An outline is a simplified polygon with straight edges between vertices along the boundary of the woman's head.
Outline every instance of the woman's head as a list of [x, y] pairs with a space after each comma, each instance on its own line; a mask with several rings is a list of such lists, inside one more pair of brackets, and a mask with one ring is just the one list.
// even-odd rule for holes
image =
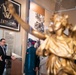
[[67, 27], [68, 21], [68, 15], [66, 15], [54, 14], [51, 19], [51, 21], [49, 27], [49, 31], [51, 32], [55, 32], [62, 28]]

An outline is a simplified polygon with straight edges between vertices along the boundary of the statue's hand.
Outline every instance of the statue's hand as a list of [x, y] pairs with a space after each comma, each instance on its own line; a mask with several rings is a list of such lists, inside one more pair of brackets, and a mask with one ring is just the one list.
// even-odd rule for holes
[[71, 31], [75, 32], [76, 30], [76, 25], [73, 25], [71, 23], [68, 27]]
[[72, 27], [74, 28], [71, 30], [76, 31], [76, 25]]
[[8, 9], [10, 14], [12, 14], [12, 15], [16, 13], [14, 6], [11, 2], [8, 2]]

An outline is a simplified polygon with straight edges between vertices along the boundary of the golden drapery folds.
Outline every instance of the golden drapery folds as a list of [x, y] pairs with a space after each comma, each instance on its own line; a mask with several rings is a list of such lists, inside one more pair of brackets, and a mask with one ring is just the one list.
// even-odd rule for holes
[[47, 69], [48, 75], [54, 74], [52, 75], [67, 75], [71, 74], [72, 75], [76, 75], [76, 66], [74, 62], [75, 59], [76, 61], [76, 55], [74, 49], [73, 50], [75, 43], [74, 45], [75, 40], [74, 43], [72, 38], [67, 39], [69, 38], [68, 37], [64, 35], [60, 37], [56, 37], [56, 38], [52, 36], [47, 38], [44, 42], [45, 43], [41, 44], [41, 46], [37, 49], [37, 53], [38, 55], [42, 55], [43, 53], [44, 52], [45, 52], [44, 55], [47, 56], [48, 56], [47, 67]]

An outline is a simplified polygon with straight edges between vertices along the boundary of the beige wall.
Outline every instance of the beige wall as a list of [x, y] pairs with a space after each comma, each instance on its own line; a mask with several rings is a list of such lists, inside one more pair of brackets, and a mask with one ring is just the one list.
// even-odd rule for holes
[[[27, 36], [27, 32], [26, 34], [25, 29], [24, 31], [22, 27], [21, 30], [20, 34], [21, 32], [21, 37], [22, 47], [22, 71], [23, 73], [24, 66], [25, 56], [26, 48]], [[28, 15], [28, 0], [15, 0], [21, 3], [21, 18], [25, 21], [27, 21]]]
[[42, 15], [45, 15], [45, 9], [35, 3], [31, 2], [30, 5], [30, 9]]
[[46, 10], [45, 11], [45, 18], [44, 16], [45, 20], [45, 24], [47, 27], [50, 23], [50, 19], [53, 13]]
[[73, 23], [71, 24], [76, 25], [76, 10], [73, 10], [64, 12], [62, 13], [67, 14], [69, 15], [69, 23]]

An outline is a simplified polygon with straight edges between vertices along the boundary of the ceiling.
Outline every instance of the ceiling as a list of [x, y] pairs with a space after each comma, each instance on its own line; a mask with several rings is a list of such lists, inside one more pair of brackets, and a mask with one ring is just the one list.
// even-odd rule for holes
[[76, 10], [76, 0], [30, 0], [32, 1], [39, 5], [47, 10], [51, 12], [52, 10], [52, 12], [59, 11], [65, 11], [72, 10]]

